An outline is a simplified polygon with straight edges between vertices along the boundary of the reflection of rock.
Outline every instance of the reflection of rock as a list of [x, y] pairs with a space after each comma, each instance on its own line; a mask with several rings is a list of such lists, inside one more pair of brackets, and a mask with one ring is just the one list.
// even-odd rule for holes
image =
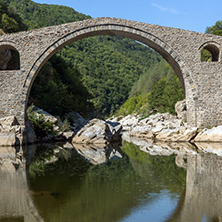
[[217, 156], [222, 156], [222, 144], [220, 143], [216, 143], [210, 142], [212, 143], [202, 142], [196, 142], [195, 144], [198, 148], [200, 150], [203, 152], [208, 153], [213, 153], [219, 155]]
[[122, 128], [118, 123], [116, 126], [114, 125], [109, 124], [109, 123], [102, 120], [96, 119], [92, 119], [89, 123], [82, 128], [74, 137], [72, 141], [73, 143], [90, 144], [104, 144], [112, 142], [119, 141], [120, 139], [120, 133]]
[[108, 146], [102, 145], [94, 145], [90, 144], [86, 145], [80, 144], [74, 144], [74, 147], [81, 156], [86, 160], [91, 163], [95, 165], [107, 162], [109, 160], [122, 158], [121, 150], [115, 146], [114, 148], [112, 145], [106, 145]]
[[123, 133], [123, 139], [129, 142], [131, 142], [140, 147], [141, 150], [147, 152], [152, 155], [163, 155], [168, 156], [174, 154], [187, 153], [192, 154], [196, 154], [196, 150], [195, 146], [190, 143], [186, 142], [155, 142], [151, 139], [142, 138], [134, 137], [129, 136], [129, 133]]

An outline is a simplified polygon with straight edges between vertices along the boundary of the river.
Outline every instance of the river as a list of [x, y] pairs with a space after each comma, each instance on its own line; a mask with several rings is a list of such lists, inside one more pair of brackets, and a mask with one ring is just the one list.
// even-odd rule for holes
[[[159, 155], [142, 151], [139, 146], [124, 140], [121, 146], [107, 147], [98, 151], [95, 147], [86, 148], [80, 152], [80, 148], [63, 148], [59, 145], [52, 144], [24, 147], [15, 154], [13, 148], [0, 148], [0, 221], [7, 222], [34, 221], [57, 222], [104, 222], [138, 222], [148, 221], [155, 222], [162, 221], [195, 222], [199, 221], [208, 222], [222, 221], [222, 157], [212, 154], [194, 152], [195, 148], [190, 152], [171, 154]], [[93, 162], [89, 157], [94, 149], [94, 158]]]

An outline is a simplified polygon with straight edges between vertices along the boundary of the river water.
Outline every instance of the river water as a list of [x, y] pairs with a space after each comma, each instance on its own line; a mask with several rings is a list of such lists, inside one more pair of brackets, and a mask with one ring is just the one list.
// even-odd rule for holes
[[[222, 221], [222, 158], [216, 155], [195, 152], [195, 147], [189, 152], [173, 154], [167, 153], [159, 155], [142, 151], [138, 145], [124, 141], [121, 146], [115, 146], [103, 148], [89, 147], [63, 148], [59, 145], [46, 145], [26, 147], [15, 156], [13, 148], [2, 148], [0, 152], [0, 221], [7, 222], [34, 221], [57, 222], [112, 222], [175, 221], [188, 222], [196, 221], [211, 222]], [[93, 155], [94, 159], [90, 159]]]

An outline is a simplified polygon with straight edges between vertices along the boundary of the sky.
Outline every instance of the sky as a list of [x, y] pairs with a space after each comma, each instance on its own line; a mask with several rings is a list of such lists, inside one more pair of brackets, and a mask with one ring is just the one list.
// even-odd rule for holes
[[152, 24], [177, 28], [204, 33], [207, 27], [213, 26], [217, 21], [222, 20], [222, 0], [167, 0], [169, 1], [163, 0], [61, 0], [32, 0], [37, 3], [42, 3], [68, 6], [79, 12], [84, 14], [89, 15], [94, 18], [101, 17], [113, 17], [125, 19]]

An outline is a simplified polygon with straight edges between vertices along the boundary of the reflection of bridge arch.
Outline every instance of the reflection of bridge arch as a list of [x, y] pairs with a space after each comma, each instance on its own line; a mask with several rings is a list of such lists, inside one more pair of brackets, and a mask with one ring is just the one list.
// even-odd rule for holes
[[203, 34], [172, 28], [113, 18], [97, 18], [82, 21], [23, 32], [0, 36], [0, 43], [5, 42], [17, 49], [20, 55], [21, 63], [20, 69], [13, 72], [5, 71], [1, 71], [0, 80], [1, 105], [0, 116], [15, 115], [19, 120], [21, 124], [24, 124], [26, 104], [32, 84], [38, 72], [47, 60], [60, 49], [71, 42], [88, 37], [98, 35], [116, 35], [131, 38], [139, 41], [151, 47], [163, 56], [176, 72], [185, 90], [188, 114], [187, 118], [190, 125], [201, 126], [222, 124], [222, 95], [220, 92], [220, 81], [222, 73], [222, 66], [220, 57], [217, 62], [208, 63], [200, 61], [200, 53], [201, 47], [207, 43], [212, 42], [217, 45], [217, 55], [221, 57], [222, 41], [221, 37]]
[[[221, 187], [222, 181], [221, 173], [222, 165], [222, 157], [215, 155], [203, 154], [193, 155], [189, 155], [185, 154], [180, 157], [179, 165], [183, 167], [187, 165], [186, 187], [185, 194], [179, 202], [178, 206], [174, 212], [167, 221], [176, 222], [184, 222], [191, 221], [189, 222], [203, 221], [222, 221], [222, 214], [221, 210], [222, 200], [222, 191]], [[184, 163], [181, 161], [184, 160]]]
[[26, 169], [25, 170], [26, 165], [24, 161], [22, 164], [19, 160], [20, 164], [19, 168], [16, 170], [15, 166], [14, 166], [16, 158], [15, 156], [15, 152], [14, 148], [1, 148], [0, 159], [0, 221], [6, 219], [10, 219], [14, 220], [18, 219], [25, 222], [43, 222], [43, 220], [39, 214], [36, 208], [30, 195], [27, 182]]

